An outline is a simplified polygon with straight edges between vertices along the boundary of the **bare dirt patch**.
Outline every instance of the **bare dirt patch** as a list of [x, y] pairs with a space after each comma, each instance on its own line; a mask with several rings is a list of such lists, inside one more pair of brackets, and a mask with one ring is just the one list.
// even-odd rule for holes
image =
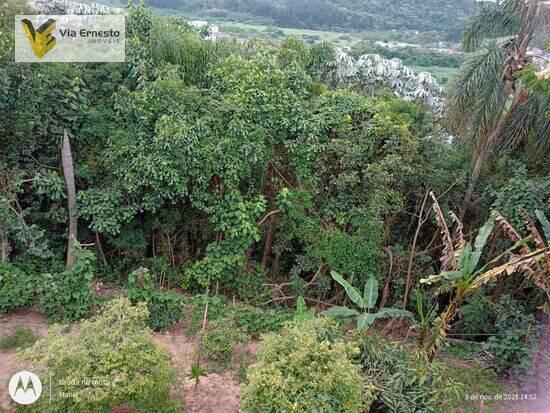
[[[44, 336], [47, 330], [47, 318], [42, 314], [31, 309], [22, 309], [11, 313], [1, 318], [0, 319], [0, 338], [10, 335], [18, 325], [27, 325], [40, 338]], [[14, 410], [11, 397], [8, 392], [8, 383], [14, 373], [23, 369], [23, 365], [17, 358], [16, 350], [0, 350], [0, 412], [8, 412]]]
[[[188, 338], [184, 333], [186, 324], [183, 322], [171, 327], [168, 331], [155, 333], [155, 342], [167, 350], [171, 356], [173, 365], [178, 371], [181, 378], [180, 385], [172, 390], [172, 396], [183, 399], [187, 413], [238, 413], [241, 389], [242, 385], [237, 379], [234, 371], [228, 371], [217, 373], [210, 373], [201, 379], [195, 388], [195, 381], [187, 379], [186, 374], [192, 363], [196, 361], [197, 340]], [[238, 349], [237, 354], [246, 355], [248, 361], [258, 347], [254, 343]], [[201, 359], [204, 367], [208, 364], [207, 360]]]

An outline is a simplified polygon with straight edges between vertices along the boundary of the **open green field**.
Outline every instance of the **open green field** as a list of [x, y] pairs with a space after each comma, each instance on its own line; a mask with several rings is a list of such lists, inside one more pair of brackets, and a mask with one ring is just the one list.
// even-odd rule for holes
[[306, 41], [330, 41], [337, 46], [352, 46], [360, 41], [369, 40], [373, 41], [378, 40], [391, 40], [397, 37], [395, 32], [387, 31], [340, 32], [334, 31], [326, 31], [305, 29], [287, 28], [272, 26], [251, 24], [236, 22], [220, 22], [220, 31], [238, 36], [245, 36], [256, 35], [269, 38], [276, 39], [280, 37], [292, 35], [301, 38]]
[[443, 86], [446, 86], [458, 71], [458, 68], [447, 67], [431, 66], [410, 66], [417, 73], [425, 71], [430, 72], [434, 75]]
[[[279, 40], [286, 36], [295, 36], [309, 43], [324, 41], [329, 41], [337, 47], [352, 47], [363, 41], [401, 42], [422, 45], [429, 45], [431, 37], [429, 33], [421, 33], [409, 31], [382, 30], [364, 31], [329, 31], [306, 29], [290, 28], [258, 24], [253, 24], [234, 21], [225, 21], [212, 21], [212, 25], [218, 25], [221, 32], [239, 37], [258, 37], [275, 41]], [[457, 72], [457, 68], [434, 66], [415, 66], [410, 67], [417, 73], [428, 71], [435, 75], [438, 80], [445, 87]], [[153, 9], [160, 15], [179, 15], [188, 19], [202, 19], [201, 17], [189, 15], [178, 10], [168, 9]], [[124, 6], [124, 2], [119, 0], [82, 0], [88, 3], [97, 2], [113, 6]]]

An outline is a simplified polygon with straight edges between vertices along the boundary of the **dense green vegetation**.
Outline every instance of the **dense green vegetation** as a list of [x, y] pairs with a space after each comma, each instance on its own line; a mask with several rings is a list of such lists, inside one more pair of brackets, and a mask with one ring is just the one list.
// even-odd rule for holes
[[[339, 55], [329, 42], [306, 43], [291, 35], [277, 42], [262, 39], [209, 41], [177, 15], [167, 18], [142, 5], [128, 6], [126, 62], [106, 64], [14, 64], [13, 57], [12, 15], [27, 8], [22, 0], [12, 0], [0, 9], [0, 72], [0, 314], [7, 319], [29, 307], [58, 323], [20, 356], [52, 385], [52, 404], [41, 398], [34, 411], [107, 412], [114, 408], [169, 412], [184, 411], [180, 398], [200, 395], [202, 382], [231, 369], [242, 382], [242, 412], [403, 412], [476, 411], [487, 406], [465, 396], [517, 392], [503, 388], [502, 377], [521, 386], [524, 375], [537, 372], [536, 349], [549, 325], [550, 164], [548, 154], [548, 75], [528, 63], [525, 46], [542, 24], [530, 3], [511, 0], [485, 8], [466, 26], [466, 58], [402, 49], [397, 57], [366, 43], [356, 58]], [[446, 96], [431, 76], [418, 76], [401, 64], [360, 53], [377, 52], [418, 64], [459, 67]], [[0, 338], [3, 348], [14, 352], [35, 342], [34, 332], [18, 328]], [[365, 2], [373, 7], [373, 25], [389, 13], [398, 13], [414, 29], [414, 3], [378, 11], [383, 3]], [[338, 5], [343, 14], [342, 27], [365, 24], [367, 18], [354, 11], [356, 20], [346, 18], [355, 2]], [[295, 9], [301, 2], [275, 3], [298, 26], [308, 24]], [[58, 380], [86, 381], [91, 378], [110, 385], [75, 386]], [[498, 30], [486, 22], [490, 13], [505, 15]], [[307, 4], [326, 18], [314, 19], [319, 28], [328, 23], [326, 9]], [[264, 2], [254, 2], [261, 12], [274, 19]], [[243, 1], [234, 13], [253, 13]], [[178, 349], [168, 356], [165, 343]], [[501, 33], [512, 36], [502, 44]]]
[[463, 61], [463, 55], [460, 53], [445, 52], [415, 47], [403, 47], [399, 48], [395, 47], [390, 48], [385, 46], [367, 42], [363, 42], [356, 45], [352, 50], [353, 56], [359, 56], [365, 54], [378, 54], [385, 58], [397, 58], [403, 61], [403, 63], [409, 66], [431, 66], [444, 67], [459, 68]]
[[475, 11], [475, 1], [463, 0], [450, 2], [439, 0], [417, 0], [404, 3], [400, 1], [356, 0], [285, 0], [272, 1], [264, 0], [259, 1], [187, 0], [149, 0], [145, 3], [154, 7], [176, 9], [208, 18], [268, 24], [284, 27], [304, 28], [329, 30], [338, 29], [367, 30], [379, 29], [386, 30], [408, 30], [429, 31], [443, 33], [445, 39], [458, 39], [463, 25], [468, 15]]

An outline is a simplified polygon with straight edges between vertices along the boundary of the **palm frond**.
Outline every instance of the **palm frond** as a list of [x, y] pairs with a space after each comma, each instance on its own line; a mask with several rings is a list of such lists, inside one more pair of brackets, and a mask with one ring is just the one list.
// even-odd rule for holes
[[470, 121], [469, 129], [472, 136], [484, 135], [489, 131], [494, 129], [496, 123], [500, 118], [506, 102], [507, 96], [503, 96], [505, 84], [502, 74], [502, 69], [496, 66], [491, 68], [491, 72], [488, 72], [486, 81], [480, 84], [477, 100], [473, 106], [474, 114]]
[[[512, 256], [510, 260], [507, 262], [491, 269], [478, 276], [472, 283], [471, 288], [474, 289], [479, 287], [495, 279], [504, 273], [511, 274], [518, 270], [524, 270], [532, 265], [542, 258], [547, 251], [547, 248], [542, 248], [529, 253], [516, 256]], [[527, 275], [541, 288], [546, 289], [545, 284], [537, 277], [533, 277], [532, 273]]]
[[545, 95], [541, 108], [533, 126], [532, 137], [532, 141], [531, 158], [538, 159], [544, 159], [549, 155], [550, 149], [550, 95]]
[[[492, 42], [482, 49], [467, 58], [456, 75], [450, 89], [448, 104], [449, 113], [452, 118], [451, 120], [455, 127], [462, 127], [466, 129], [459, 131], [464, 136], [478, 136], [483, 134], [484, 130], [478, 129], [490, 127], [492, 122], [500, 113], [502, 109], [502, 91], [504, 87], [503, 72], [506, 60], [514, 43], [507, 40], [499, 42]], [[468, 124], [463, 121], [469, 119]]]
[[487, 39], [495, 39], [501, 37], [511, 36], [518, 32], [522, 23], [522, 14], [523, 6], [521, 1], [515, 0], [508, 0], [498, 4], [484, 5], [480, 11], [471, 18], [465, 26], [462, 39], [463, 47], [466, 52], [470, 52], [475, 50]]
[[442, 314], [435, 318], [424, 346], [424, 350], [426, 351], [429, 360], [433, 360], [435, 354], [441, 345], [451, 327], [451, 323], [456, 313], [458, 306], [456, 301], [452, 301], [447, 307]]
[[531, 236], [537, 248], [541, 249], [546, 247], [544, 240], [535, 225], [528, 213], [523, 208], [519, 211], [522, 217], [526, 223], [528, 232]]
[[504, 150], [513, 151], [526, 142], [529, 137], [534, 133], [538, 118], [542, 115], [542, 106], [545, 99], [540, 93], [530, 93], [523, 101], [514, 106], [508, 114], [508, 121], [502, 133], [499, 137], [498, 146], [498, 150]]
[[[498, 228], [503, 230], [505, 236], [511, 240], [515, 243], [519, 243], [524, 239], [520, 235], [514, 228], [501, 214], [496, 211], [492, 211], [491, 214], [495, 219]], [[526, 244], [522, 244], [520, 251], [523, 254], [527, 254], [532, 250]]]
[[454, 226], [454, 245], [455, 253], [457, 256], [461, 255], [465, 245], [465, 242], [463, 234], [463, 225], [459, 218], [457, 217], [455, 213], [451, 211], [450, 213]]

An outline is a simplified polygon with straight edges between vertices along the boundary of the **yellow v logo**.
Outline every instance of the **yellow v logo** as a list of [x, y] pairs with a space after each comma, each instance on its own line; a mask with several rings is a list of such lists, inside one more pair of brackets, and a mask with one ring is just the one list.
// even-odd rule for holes
[[33, 24], [27, 19], [23, 19], [22, 22], [24, 30], [34, 53], [38, 58], [42, 58], [46, 54], [56, 45], [56, 38], [52, 36], [51, 32], [55, 29], [56, 23], [54, 19], [49, 19], [36, 30], [34, 28]]

